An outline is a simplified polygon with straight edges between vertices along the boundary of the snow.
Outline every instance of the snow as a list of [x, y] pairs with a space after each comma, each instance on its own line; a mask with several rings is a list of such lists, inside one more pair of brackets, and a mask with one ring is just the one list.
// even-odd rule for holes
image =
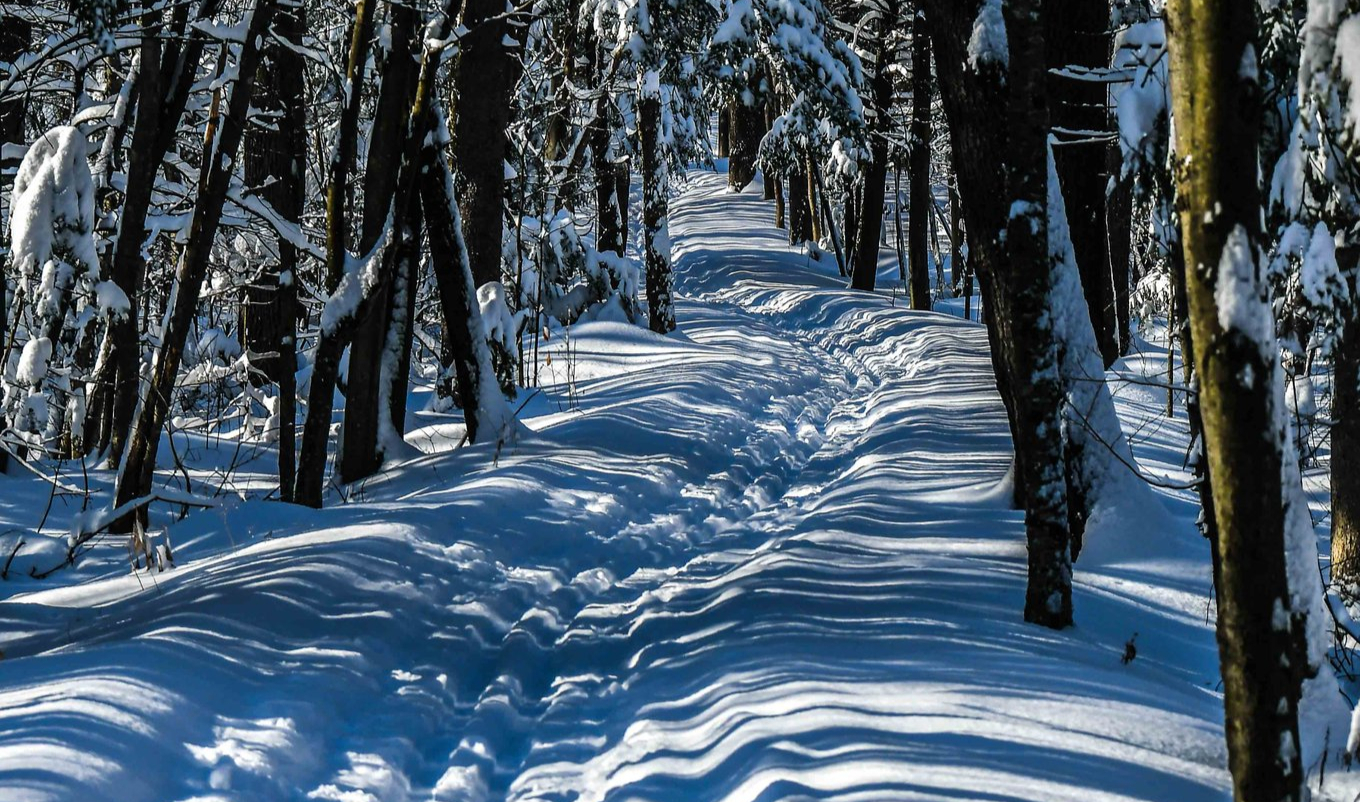
[[48, 364], [53, 352], [53, 344], [47, 337], [37, 337], [26, 342], [22, 350], [15, 376], [17, 381], [31, 387], [39, 385], [46, 377], [48, 372]]
[[989, 65], [1000, 68], [1003, 72], [1009, 68], [1009, 52], [1006, 29], [1002, 9], [1002, 0], [983, 0], [980, 6], [974, 22], [968, 45], [968, 65], [975, 70], [980, 70]]
[[28, 149], [14, 179], [10, 224], [11, 257], [24, 275], [39, 270], [52, 258], [84, 266], [87, 271], [97, 270], [98, 263], [93, 237], [94, 187], [87, 159], [87, 144], [83, 134], [76, 127], [60, 126], [39, 137]]
[[[0, 795], [29, 800], [528, 800], [973, 799], [1218, 802], [1229, 795], [1207, 547], [1194, 528], [1195, 505], [1189, 491], [1147, 491], [1141, 516], [1093, 521], [1089, 539], [1106, 544], [1074, 564], [1075, 627], [1058, 633], [1023, 624], [1025, 553], [1022, 515], [1005, 504], [1011, 449], [982, 327], [949, 314], [911, 312], [884, 295], [847, 291], [834, 268], [787, 246], [757, 185], [733, 195], [722, 175], [696, 172], [671, 207], [679, 331], [663, 338], [630, 323], [586, 322], [572, 326], [571, 343], [546, 341], [555, 366], [573, 359], [576, 406], [567, 406], [568, 379], [552, 380], [519, 413], [526, 427], [513, 442], [456, 449], [458, 423], [421, 416], [407, 437], [425, 453], [368, 480], [348, 501], [320, 511], [230, 494], [180, 522], [158, 506], [151, 525], [175, 542], [175, 569], [129, 572], [125, 544], [97, 541], [78, 566], [42, 582], [18, 576], [0, 584]], [[1183, 478], [1184, 429], [1143, 425], [1133, 451], [1145, 469]], [[0, 520], [32, 529], [49, 484], [0, 476]], [[1159, 400], [1137, 383], [1114, 400], [1122, 417], [1140, 423], [1159, 418]], [[1352, 799], [1357, 787], [1349, 774], [1328, 770], [1327, 791]], [[195, 440], [193, 471], [220, 470], [207, 440]], [[70, 520], [81, 499], [57, 496], [53, 519]], [[1119, 659], [1137, 632], [1138, 659]]]
[[476, 290], [485, 340], [489, 342], [498, 342], [508, 352], [513, 351], [515, 340], [514, 322], [506, 303], [504, 286], [499, 282], [488, 282]]
[[1258, 272], [1255, 255], [1248, 234], [1240, 223], [1229, 234], [1224, 243], [1214, 285], [1214, 297], [1220, 326], [1226, 331], [1236, 331], [1263, 349], [1275, 350], [1274, 322]]
[[1336, 61], [1339, 73], [1347, 87], [1348, 101], [1345, 105], [1347, 121], [1353, 132], [1360, 132], [1360, 15], [1353, 15], [1341, 22], [1336, 31]]

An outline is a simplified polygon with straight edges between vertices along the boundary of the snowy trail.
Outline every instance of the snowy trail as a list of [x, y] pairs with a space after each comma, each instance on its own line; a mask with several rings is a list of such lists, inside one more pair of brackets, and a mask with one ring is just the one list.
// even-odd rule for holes
[[[398, 467], [360, 489], [355, 502], [316, 513], [256, 501], [196, 515], [173, 530], [183, 563], [147, 591], [125, 574], [0, 599], [0, 799], [673, 800], [865, 799], [1222, 800], [1228, 788], [1212, 629], [1206, 622], [1208, 559], [1177, 498], [1122, 531], [1096, 529], [1077, 569], [1077, 628], [1058, 634], [1021, 624], [1025, 557], [1019, 516], [1003, 503], [1010, 442], [992, 385], [983, 329], [953, 317], [894, 309], [888, 296], [846, 292], [833, 273], [785, 247], [758, 193], [727, 194], [721, 177], [697, 172], [673, 211], [682, 334], [664, 339], [620, 324], [580, 324], [555, 361], [572, 367], [578, 410], [557, 410], [562, 388], [525, 408], [532, 432], [488, 466], [487, 453], [441, 451]], [[1139, 659], [1121, 665], [1124, 641], [1137, 631]], [[411, 436], [438, 445], [442, 430], [435, 424]]]

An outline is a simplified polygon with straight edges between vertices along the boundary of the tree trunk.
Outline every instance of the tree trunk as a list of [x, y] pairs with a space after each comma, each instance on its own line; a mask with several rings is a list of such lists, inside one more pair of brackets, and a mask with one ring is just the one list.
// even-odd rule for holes
[[[345, 275], [349, 255], [348, 242], [349, 174], [357, 147], [358, 118], [373, 26], [374, 0], [356, 0], [346, 71], [346, 84], [351, 90], [341, 114], [336, 146], [331, 162], [326, 198], [327, 257], [326, 288], [329, 294], [337, 291]], [[312, 372], [293, 497], [296, 503], [319, 508], [321, 504], [335, 387], [344, 344], [338, 332], [326, 332], [324, 325], [312, 361]]]
[[[856, 238], [860, 230], [861, 188], [858, 184], [850, 184], [846, 189], [844, 202], [843, 221], [843, 229], [846, 240], [844, 244], [846, 271], [851, 279], [851, 288], [857, 287], [857, 279], [855, 269], [858, 262], [858, 242]], [[873, 267], [876, 268], [877, 252], [875, 248]], [[868, 289], [872, 290], [873, 279], [870, 275]], [[868, 273], [876, 272], [872, 267]]]
[[485, 349], [477, 299], [462, 237], [453, 177], [444, 156], [433, 148], [426, 148], [426, 168], [421, 175], [420, 196], [430, 242], [430, 262], [438, 287], [442, 321], [452, 358], [446, 368], [452, 368], [457, 381], [458, 398], [463, 409], [469, 443], [481, 442], [482, 425], [480, 400], [484, 392], [499, 393], [500, 389], [489, 360], [479, 361], [478, 354]]
[[[189, 7], [183, 3], [172, 12], [169, 31], [164, 30], [159, 11], [144, 15], [141, 72], [144, 83], [138, 99], [138, 108], [126, 178], [126, 189], [110, 276], [131, 302], [126, 315], [115, 316], [109, 327], [110, 353], [105, 374], [93, 377], [93, 383], [113, 385], [103, 400], [112, 406], [107, 416], [95, 414], [107, 424], [98, 434], [99, 449], [108, 447], [111, 466], [119, 464], [136, 411], [142, 378], [141, 345], [137, 320], [138, 302], [146, 302], [142, 290], [145, 274], [143, 254], [147, 233], [146, 223], [158, 170], [171, 147], [201, 61], [206, 35], [198, 29], [188, 27]], [[221, 4], [216, 0], [202, 0], [195, 12], [195, 19], [209, 18]]]
[[[12, 63], [29, 50], [32, 27], [30, 22], [18, 16], [0, 16], [0, 62]], [[18, 145], [26, 144], [25, 131], [26, 97], [22, 94], [15, 94], [0, 102], [0, 149], [9, 142]], [[0, 372], [4, 369], [4, 356], [11, 352], [8, 340], [9, 326], [7, 316], [7, 283], [4, 278], [8, 271], [0, 270]], [[17, 164], [5, 163], [0, 165], [0, 193], [7, 193], [12, 182], [12, 170]], [[9, 243], [9, 219], [0, 219], [0, 239], [7, 251]], [[6, 473], [8, 466], [8, 452], [0, 448], [0, 474]], [[8, 419], [0, 409], [0, 432], [8, 427]]]
[[911, 308], [918, 310], [930, 310], [932, 305], [931, 301], [928, 262], [928, 227], [933, 201], [930, 184], [930, 146], [931, 134], [930, 101], [932, 90], [930, 63], [930, 43], [925, 14], [919, 11], [915, 15], [913, 25], [912, 99], [913, 105], [909, 169], [909, 181], [908, 252]]
[[[888, 32], [880, 30], [877, 37], [879, 44], [876, 55], [876, 68], [872, 78], [871, 86], [874, 115], [870, 136], [871, 162], [864, 167], [863, 206], [857, 228], [857, 246], [852, 257], [851, 288], [872, 292], [875, 287], [878, 262], [879, 242], [881, 238], [888, 166], [888, 137], [890, 133], [893, 98], [893, 86], [890, 68], [892, 58]], [[847, 215], [846, 230], [848, 236], [851, 230], [851, 221]]]
[[388, 327], [386, 334], [380, 400], [385, 397], [388, 403], [378, 405], [387, 409], [387, 421], [379, 421], [381, 427], [391, 426], [386, 433], [380, 428], [378, 445], [386, 458], [386, 443], [399, 443], [404, 437], [410, 379], [411, 354], [413, 349], [415, 306], [418, 281], [420, 277], [421, 251], [423, 224], [420, 204], [413, 199], [407, 219], [406, 228], [399, 241], [395, 256], [395, 267], [389, 310], [387, 315]]
[[351, 483], [372, 475], [380, 468], [385, 456], [385, 441], [379, 434], [392, 423], [388, 407], [379, 401], [385, 395], [383, 375], [388, 334], [396, 303], [393, 294], [398, 255], [411, 240], [420, 241], [420, 227], [408, 219], [388, 220], [388, 215], [398, 178], [398, 167], [409, 135], [408, 116], [414, 94], [417, 69], [413, 39], [418, 28], [417, 13], [412, 5], [391, 4], [390, 48], [382, 76], [377, 107], [369, 135], [368, 154], [364, 178], [364, 212], [358, 252], [367, 253], [378, 243], [388, 225], [394, 226], [393, 243], [385, 255], [379, 283], [373, 290], [374, 300], [367, 315], [359, 320], [351, 345], [341, 452], [338, 462], [341, 482]]
[[[203, 175], [195, 203], [188, 244], [182, 255], [165, 332], [153, 364], [151, 380], [119, 472], [115, 506], [121, 506], [150, 493], [162, 426], [169, 408], [187, 336], [195, 321], [202, 287], [232, 175], [232, 167], [243, 136], [254, 83], [262, 54], [260, 47], [275, 11], [275, 0], [257, 0], [237, 61], [238, 77], [232, 89], [225, 117], [215, 125], [210, 120], [203, 153]], [[115, 530], [130, 531], [131, 519], [127, 518]], [[138, 513], [145, 516], [145, 506]]]
[[719, 108], [717, 115], [717, 133], [716, 154], [717, 158], [729, 158], [731, 150], [731, 137], [732, 103], [722, 103]]
[[[256, 84], [256, 106], [274, 114], [271, 126], [253, 126], [245, 133], [244, 176], [247, 186], [262, 187], [258, 195], [285, 221], [300, 225], [305, 201], [305, 154], [306, 131], [304, 65], [297, 48], [305, 31], [305, 10], [289, 5], [278, 9], [273, 30], [276, 38], [270, 39]], [[256, 282], [246, 288], [242, 306], [244, 346], [255, 354], [277, 354], [254, 359], [251, 364], [277, 386], [278, 468], [280, 495], [284, 501], [291, 501], [295, 478], [296, 362], [296, 273], [299, 255], [295, 246], [284, 237], [275, 237], [279, 263], [266, 268]]]
[[1023, 391], [1016, 394], [1018, 431], [1017, 454], [1026, 489], [1025, 515], [1028, 550], [1028, 576], [1024, 620], [1058, 629], [1072, 624], [1070, 547], [1061, 419], [1064, 390], [1060, 377], [1052, 304], [1054, 269], [1048, 238], [1048, 175], [1047, 152], [1048, 118], [1045, 78], [1042, 0], [1011, 0], [1004, 8], [1011, 64], [1007, 79], [1010, 92], [1007, 196], [1012, 203], [1005, 241], [1010, 262], [1011, 331], [1014, 375], [1028, 379]]
[[[1347, 600], [1353, 603], [1360, 595], [1360, 317], [1352, 315], [1343, 328], [1334, 355], [1334, 394], [1332, 407], [1334, 422], [1331, 431], [1331, 488], [1332, 510], [1331, 541], [1331, 579]], [[1352, 298], [1356, 292], [1353, 279], [1356, 259], [1360, 255], [1354, 248], [1338, 250], [1338, 260], [1343, 262], [1343, 274], [1352, 276]]]
[[963, 288], [965, 271], [961, 254], [961, 218], [956, 180], [951, 177], [948, 189], [949, 194], [950, 252], [950, 283], [956, 292], [962, 292]]
[[506, 8], [504, 0], [466, 0], [460, 23], [471, 32], [461, 38], [455, 82], [456, 97], [454, 143], [464, 237], [476, 286], [500, 280], [504, 229], [505, 177], [511, 94], [514, 88], [515, 58], [504, 41], [510, 31], [504, 19]]
[[609, 152], [611, 137], [605, 120], [598, 118], [592, 123], [591, 139], [592, 159], [594, 168], [597, 223], [596, 248], [601, 251], [612, 251], [621, 256], [625, 253], [626, 242], [625, 233], [627, 196], [620, 198], [618, 182], [619, 165], [611, 160]]
[[[1220, 566], [1217, 631], [1225, 701], [1225, 729], [1236, 801], [1305, 799], [1297, 717], [1303, 675], [1311, 667], [1299, 644], [1305, 610], [1296, 609], [1286, 570], [1287, 492], [1284, 419], [1275, 412], [1284, 394], [1276, 379], [1279, 357], [1259, 268], [1252, 250], [1259, 235], [1260, 213], [1256, 146], [1260, 96], [1254, 70], [1242, 69], [1244, 54], [1255, 46], [1254, 4], [1241, 0], [1173, 0], [1168, 5], [1176, 152], [1194, 157], [1180, 162], [1178, 187], [1190, 317], [1215, 518]], [[1218, 303], [1231, 297], [1231, 307]]]
[[756, 162], [760, 142], [765, 133], [764, 110], [758, 106], [747, 106], [739, 101], [732, 104], [731, 119], [730, 155], [728, 165], [728, 180], [729, 188], [738, 192], [745, 188], [754, 178], [756, 173]]
[[789, 242], [795, 246], [812, 240], [811, 215], [808, 204], [809, 190], [807, 176], [803, 170], [795, 168], [787, 177], [785, 181], [787, 189], [787, 211]]
[[810, 157], [806, 157], [806, 183], [810, 235], [807, 239], [815, 243], [820, 244], [825, 235], [824, 227], [825, 223], [821, 206], [826, 202], [819, 191], [817, 167]]
[[1128, 180], [1118, 180], [1122, 164], [1122, 154], [1118, 142], [1106, 146], [1107, 158], [1107, 174], [1116, 178], [1116, 184], [1106, 200], [1105, 220], [1107, 233], [1108, 263], [1110, 267], [1114, 310], [1114, 336], [1118, 356], [1128, 355], [1132, 342], [1130, 297], [1131, 281], [1132, 186]]
[[1109, 3], [1090, 0], [1049, 0], [1045, 34], [1048, 45], [1048, 89], [1055, 102], [1051, 120], [1056, 139], [1054, 151], [1061, 187], [1067, 210], [1071, 239], [1096, 339], [1106, 368], [1120, 356], [1115, 327], [1113, 289], [1106, 231], [1107, 144], [1093, 135], [1107, 127], [1106, 83], [1054, 72], [1063, 70], [1098, 71], [1110, 64]]
[[663, 334], [673, 331], [676, 326], [674, 310], [668, 227], [668, 192], [666, 167], [660, 139], [660, 98], [646, 95], [639, 103], [639, 133], [642, 162], [643, 204], [643, 228], [645, 252], [645, 281], [651, 331]]

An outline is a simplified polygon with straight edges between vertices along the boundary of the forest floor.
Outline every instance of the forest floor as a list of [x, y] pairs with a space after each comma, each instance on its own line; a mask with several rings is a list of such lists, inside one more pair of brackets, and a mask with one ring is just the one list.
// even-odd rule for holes
[[[1007, 507], [1010, 438], [991, 376], [984, 329], [953, 312], [911, 313], [891, 289], [872, 295], [845, 290], [833, 267], [788, 247], [757, 187], [734, 196], [718, 174], [697, 172], [673, 207], [680, 332], [665, 338], [619, 323], [582, 323], [542, 349], [545, 389], [523, 406], [521, 434], [494, 459], [485, 447], [453, 450], [462, 428], [448, 418], [421, 416], [408, 440], [427, 454], [389, 469], [320, 513], [240, 495], [171, 526], [177, 566], [161, 573], [128, 572], [126, 553], [106, 545], [43, 583], [13, 574], [0, 588], [0, 800], [796, 800], [1225, 800], [1228, 787], [1206, 545], [1193, 528], [1194, 502], [1184, 491], [1157, 491], [1141, 520], [1094, 521], [1075, 573], [1075, 628], [1055, 633], [1020, 621], [1026, 570], [1021, 515]], [[1183, 481], [1184, 421], [1161, 418], [1158, 390], [1119, 384], [1119, 406], [1145, 472]], [[0, 527], [33, 527], [49, 488], [36, 478], [0, 477]], [[186, 436], [179, 452], [208, 465], [224, 446]], [[1155, 376], [1166, 360], [1152, 347], [1122, 369]], [[1352, 779], [1328, 768], [1328, 791]], [[53, 522], [72, 517], [59, 498]]]

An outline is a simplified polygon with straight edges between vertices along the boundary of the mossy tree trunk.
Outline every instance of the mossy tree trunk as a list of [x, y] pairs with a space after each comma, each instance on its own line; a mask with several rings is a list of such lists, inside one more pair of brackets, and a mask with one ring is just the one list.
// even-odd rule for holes
[[1217, 632], [1225, 702], [1225, 727], [1236, 801], [1306, 799], [1296, 716], [1303, 673], [1308, 665], [1296, 632], [1300, 611], [1292, 609], [1286, 562], [1286, 497], [1283, 444], [1282, 390], [1276, 380], [1279, 356], [1261, 274], [1254, 250], [1261, 231], [1256, 147], [1260, 97], [1254, 70], [1241, 67], [1255, 52], [1254, 3], [1249, 0], [1173, 0], [1168, 4], [1178, 178], [1188, 308], [1199, 387], [1204, 444], [1218, 536], [1219, 572]]

